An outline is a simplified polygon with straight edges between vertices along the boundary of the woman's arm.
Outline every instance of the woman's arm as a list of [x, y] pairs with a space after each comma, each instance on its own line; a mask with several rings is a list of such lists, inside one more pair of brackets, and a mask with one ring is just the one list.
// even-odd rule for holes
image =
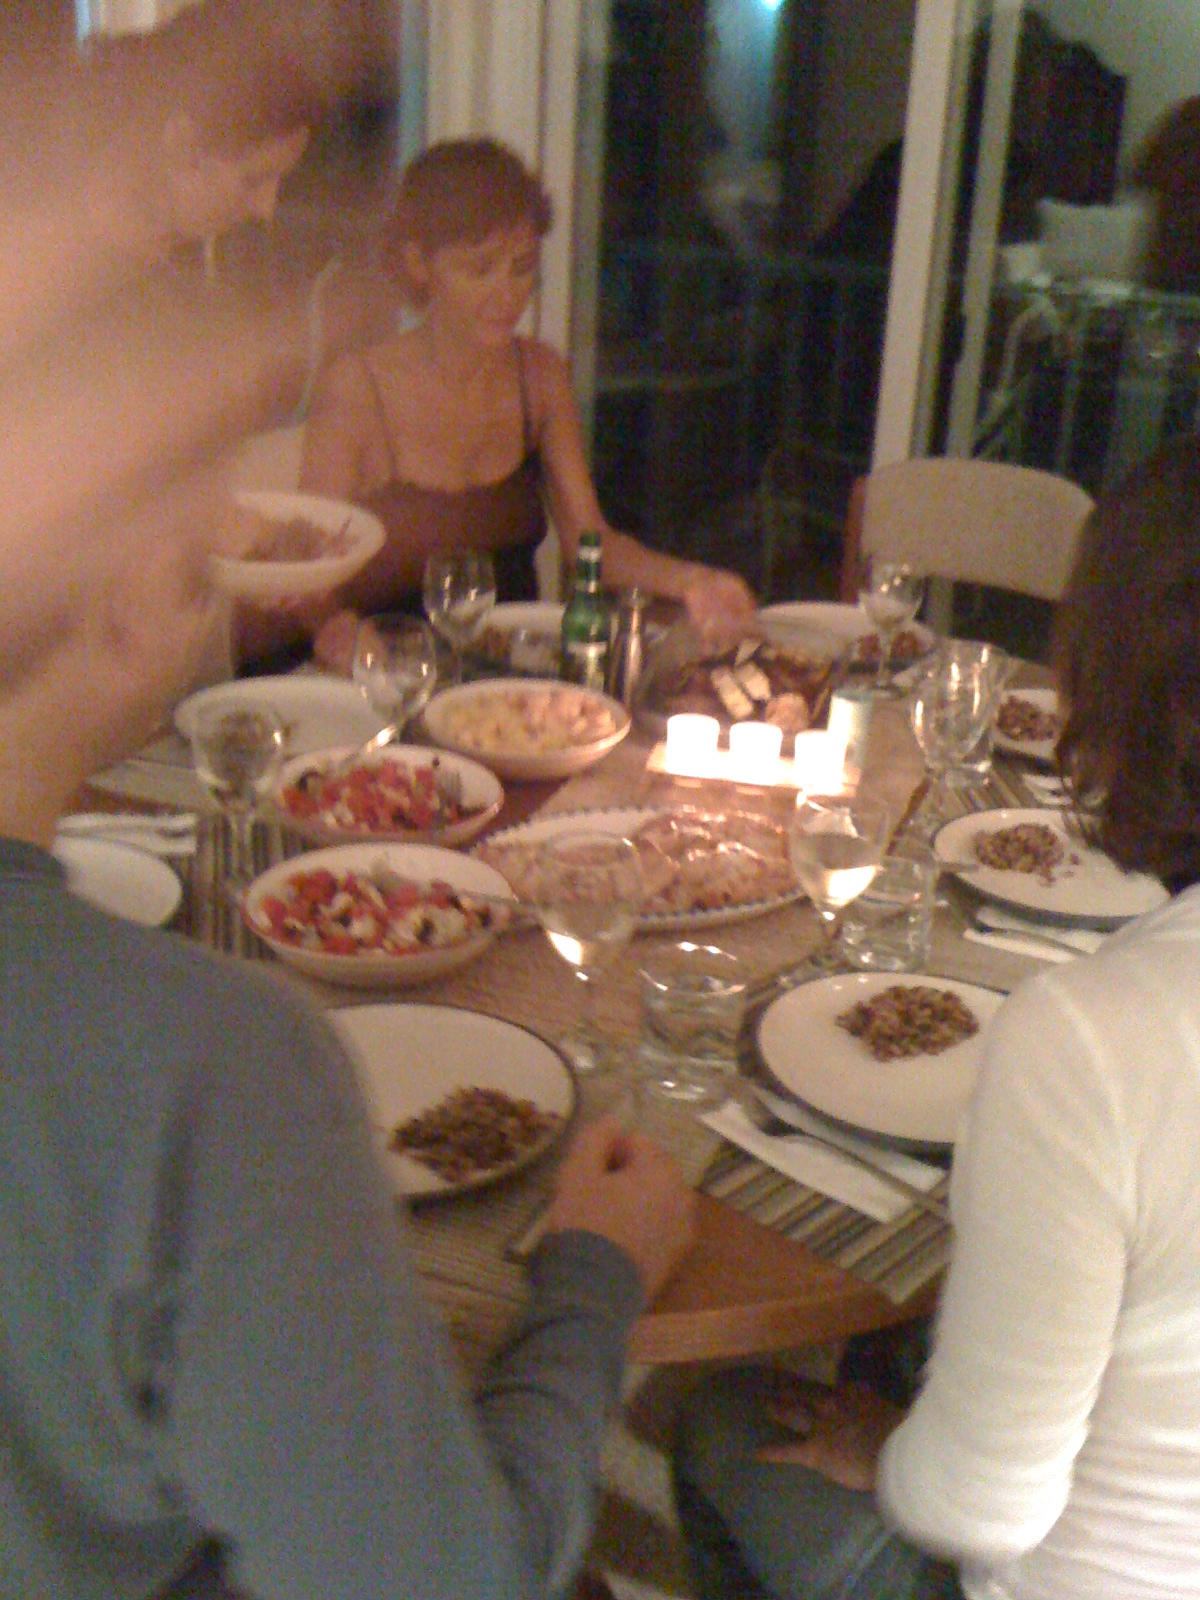
[[604, 579], [615, 587], [638, 586], [655, 594], [683, 601], [691, 617], [706, 631], [738, 630], [755, 609], [755, 600], [747, 585], [738, 575], [656, 552], [610, 526], [600, 507], [585, 456], [579, 414], [564, 361], [548, 346], [539, 342], [523, 346], [535, 375], [540, 428], [539, 439], [549, 509], [567, 562], [573, 561], [580, 533], [592, 529], [601, 532]]
[[352, 501], [368, 487], [364, 471], [374, 431], [378, 431], [360, 356], [345, 356], [334, 361], [316, 384], [305, 428], [300, 473], [301, 491]]
[[1082, 1022], [1073, 997], [1045, 979], [1022, 990], [1003, 1007], [990, 1034], [980, 1084], [954, 1180], [955, 1258], [940, 1312], [935, 1350], [917, 1406], [884, 1448], [878, 1485], [884, 1509], [914, 1541], [935, 1552], [989, 1566], [1013, 1559], [1040, 1543], [1063, 1511], [1108, 1360], [1125, 1278], [1131, 1184], [1129, 1157], [1110, 1060], [1121, 1052], [1094, 1011]]

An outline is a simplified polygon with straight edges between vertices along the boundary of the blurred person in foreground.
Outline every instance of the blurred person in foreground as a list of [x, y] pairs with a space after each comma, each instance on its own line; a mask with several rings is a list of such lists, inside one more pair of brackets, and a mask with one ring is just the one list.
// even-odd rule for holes
[[[210, 549], [221, 454], [288, 366], [270, 322], [165, 316], [136, 276], [153, 255], [140, 211], [122, 236], [117, 209], [101, 215], [77, 204], [95, 173], [59, 154], [32, 262], [21, 263], [15, 228], [0, 220], [0, 272], [19, 287], [51, 238], [61, 264], [40, 319], [32, 294], [0, 308], [0, 470], [0, 1040], [0, 1591], [50, 1600], [353, 1600], [554, 1594], [565, 1586], [587, 1543], [600, 1430], [616, 1395], [625, 1335], [640, 1305], [667, 1277], [688, 1239], [691, 1200], [671, 1162], [608, 1123], [584, 1130], [563, 1162], [546, 1238], [532, 1259], [530, 1304], [469, 1405], [420, 1292], [404, 1226], [379, 1173], [354, 1075], [329, 1031], [277, 977], [102, 914], [70, 896], [49, 847], [57, 817], [89, 774], [139, 745], [190, 673], [211, 625]], [[49, 55], [34, 62], [41, 113], [73, 109], [77, 71]], [[267, 17], [234, 39], [250, 52], [275, 40]], [[259, 17], [233, 5], [218, 8], [225, 21]]]
[[381, 344], [336, 359], [317, 388], [305, 435], [302, 488], [361, 504], [380, 516], [389, 537], [381, 553], [339, 593], [340, 612], [315, 618], [317, 658], [343, 668], [348, 660], [358, 612], [419, 606], [423, 563], [432, 550], [487, 549], [495, 556], [499, 600], [536, 599], [535, 553], [552, 522], [568, 566], [582, 531], [601, 532], [604, 582], [678, 600], [709, 640], [738, 636], [754, 612], [753, 594], [737, 575], [656, 552], [610, 526], [600, 507], [585, 456], [581, 426], [566, 364], [547, 343], [517, 332], [537, 282], [541, 240], [552, 225], [551, 203], [540, 182], [509, 149], [489, 138], [446, 140], [423, 153], [404, 171], [385, 242], [385, 260], [401, 299], [419, 318], [416, 325]]
[[1200, 1594], [1200, 855], [1200, 445], [1195, 434], [1158, 452], [1101, 502], [1085, 529], [1057, 626], [1057, 673], [1067, 715], [1058, 755], [1089, 837], [1123, 869], [1157, 875], [1170, 893], [1166, 905], [1115, 933], [1096, 956], [1053, 968], [1021, 985], [993, 1020], [952, 1178], [955, 1254], [937, 1315], [933, 1351], [910, 1411], [861, 1382], [824, 1389], [765, 1371], [730, 1374], [703, 1392], [682, 1419], [676, 1462], [678, 1500], [701, 1597], [915, 1600], [964, 1594], [972, 1600], [1180, 1600]]
[[18, 601], [25, 620], [48, 612], [30, 601], [62, 589], [96, 549], [88, 528], [110, 500], [136, 500], [184, 469], [197, 452], [232, 443], [287, 408], [299, 390], [311, 337], [306, 292], [281, 293], [271, 304], [208, 291], [198, 275], [169, 271], [175, 252], [272, 213], [279, 190], [305, 148], [310, 129], [376, 78], [396, 33], [389, 0], [290, 0], [204, 0], [147, 37], [75, 40], [75, 10], [66, 0], [13, 0], [0, 11], [0, 508], [0, 658], [21, 648], [20, 625], [6, 602]]

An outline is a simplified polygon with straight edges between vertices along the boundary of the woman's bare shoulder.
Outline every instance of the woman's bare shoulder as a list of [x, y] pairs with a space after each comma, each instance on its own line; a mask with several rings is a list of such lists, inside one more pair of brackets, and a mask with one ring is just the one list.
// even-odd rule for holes
[[538, 339], [521, 337], [518, 342], [532, 408], [540, 433], [547, 423], [574, 406], [567, 365], [560, 353], [548, 344]]
[[345, 398], [372, 399], [373, 384], [386, 383], [393, 377], [404, 377], [412, 372], [414, 361], [409, 336], [402, 334], [388, 340], [351, 352], [341, 354], [327, 366], [321, 385]]
[[569, 380], [568, 368], [562, 355], [551, 345], [534, 337], [518, 336], [517, 342], [521, 358], [527, 372], [548, 383], [556, 383]]

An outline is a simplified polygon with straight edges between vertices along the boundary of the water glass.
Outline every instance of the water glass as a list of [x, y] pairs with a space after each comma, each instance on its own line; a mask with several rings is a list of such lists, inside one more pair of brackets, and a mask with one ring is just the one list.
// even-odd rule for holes
[[952, 787], [978, 781], [987, 777], [992, 766], [995, 719], [1006, 689], [1016, 668], [1016, 661], [1002, 649], [994, 644], [960, 640], [944, 640], [941, 649], [970, 673], [978, 671], [982, 683], [986, 712], [982, 727], [974, 745], [957, 761], [947, 774], [947, 781]]
[[931, 860], [898, 855], [884, 858], [868, 888], [846, 909], [841, 928], [842, 955], [851, 966], [870, 971], [913, 972], [922, 970], [928, 962], [934, 907], [934, 869]]
[[637, 1053], [637, 1069], [642, 1088], [666, 1099], [702, 1107], [722, 1102], [729, 1094], [737, 1069], [737, 1045], [743, 1018], [747, 983], [737, 958], [717, 947], [684, 941], [647, 957], [638, 972], [643, 1015]]

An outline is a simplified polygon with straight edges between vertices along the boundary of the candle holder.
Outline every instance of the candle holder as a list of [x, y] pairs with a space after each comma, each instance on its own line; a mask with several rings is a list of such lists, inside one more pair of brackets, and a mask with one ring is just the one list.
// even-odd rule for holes
[[716, 718], [684, 712], [668, 718], [666, 742], [655, 746], [646, 761], [646, 771], [682, 778], [724, 781], [749, 787], [798, 789], [807, 793], [838, 795], [846, 789], [847, 730], [809, 730], [795, 736], [793, 757], [782, 756], [782, 732], [767, 723], [741, 722], [730, 727], [728, 749], [719, 747], [720, 726]]

